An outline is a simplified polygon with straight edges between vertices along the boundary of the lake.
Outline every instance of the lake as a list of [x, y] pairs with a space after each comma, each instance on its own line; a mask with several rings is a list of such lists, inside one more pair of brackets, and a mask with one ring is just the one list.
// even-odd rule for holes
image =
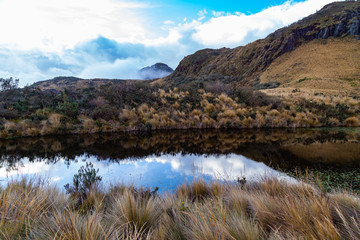
[[25, 177], [40, 177], [62, 188], [67, 183], [72, 183], [72, 176], [87, 162], [91, 162], [103, 178], [102, 184], [121, 183], [153, 188], [158, 187], [160, 192], [172, 191], [180, 184], [202, 178], [208, 181], [234, 181], [239, 177], [245, 177], [248, 182], [268, 176], [272, 176], [292, 181], [296, 178], [311, 173], [321, 179], [325, 188], [335, 187], [346, 188], [351, 188], [356, 191], [360, 191], [360, 128], [354, 128], [323, 129], [302, 129], [230, 130], [179, 130], [139, 133], [128, 133], [22, 138], [10, 140], [0, 140], [0, 179], [3, 184], [10, 180]]

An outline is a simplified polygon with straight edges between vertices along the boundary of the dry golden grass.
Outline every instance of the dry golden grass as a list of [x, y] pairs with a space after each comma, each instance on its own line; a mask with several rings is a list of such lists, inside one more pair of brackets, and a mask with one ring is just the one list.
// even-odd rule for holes
[[60, 114], [58, 114], [54, 113], [55, 114], [51, 114], [49, 117], [49, 119], [48, 119], [53, 128], [57, 128], [59, 127], [61, 123], [61, 118], [64, 117]]
[[120, 229], [126, 227], [127, 229], [138, 230], [146, 233], [156, 226], [160, 216], [163, 210], [162, 207], [162, 203], [159, 198], [153, 197], [151, 196], [147, 197], [143, 197], [140, 195], [135, 195], [133, 191], [125, 190], [122, 195], [113, 200], [112, 207], [109, 214], [109, 221], [113, 221], [116, 228]]
[[328, 39], [326, 40], [314, 40], [306, 44], [302, 45], [293, 51], [282, 55], [274, 61], [260, 77], [260, 83], [272, 81], [280, 82], [282, 87], [293, 87], [315, 89], [334, 89], [332, 90], [359, 88], [360, 84], [359, 70], [360, 68], [360, 45], [356, 39]]
[[93, 188], [91, 195], [92, 200], [86, 203], [90, 208], [86, 211], [73, 208], [68, 197], [58, 190], [34, 181], [25, 180], [10, 183], [0, 191], [0, 239], [7, 239], [153, 239], [293, 239], [360, 239], [360, 196], [348, 192], [326, 193], [309, 182], [289, 183], [271, 178], [265, 178], [257, 182], [240, 184], [198, 181], [180, 186], [175, 192], [160, 196], [152, 193], [145, 189], [136, 189], [130, 186], [116, 185], [105, 191]]
[[44, 91], [45, 90], [54, 90], [61, 91], [68, 88], [75, 89], [83, 89], [91, 87], [96, 87], [94, 88], [99, 89], [104, 85], [113, 83], [113, 80], [109, 79], [79, 79], [75, 81], [71, 81], [65, 77], [64, 78], [57, 81], [52, 81], [52, 80], [40, 82], [37, 86], [40, 90]]

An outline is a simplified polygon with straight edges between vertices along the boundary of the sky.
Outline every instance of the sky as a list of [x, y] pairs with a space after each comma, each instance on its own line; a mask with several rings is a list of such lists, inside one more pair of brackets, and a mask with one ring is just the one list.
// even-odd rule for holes
[[288, 25], [319, 10], [335, 0], [298, 0], [294, 1], [278, 0], [238, 1], [222, 0], [203, 0], [199, 1], [181, 0], [132, 0], [15, 0], [0, 0], [0, 78], [19, 77], [21, 87], [38, 81], [50, 79], [57, 76], [73, 76], [84, 78], [139, 79], [138, 70], [162, 61], [175, 69], [179, 62], [186, 56], [204, 48], [216, 48], [241, 46], [266, 36], [277, 29]]

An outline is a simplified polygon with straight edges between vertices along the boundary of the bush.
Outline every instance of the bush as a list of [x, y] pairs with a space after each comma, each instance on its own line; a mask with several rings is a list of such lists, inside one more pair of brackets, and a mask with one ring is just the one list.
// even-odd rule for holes
[[90, 113], [90, 117], [91, 117], [94, 119], [103, 119], [107, 121], [116, 119], [118, 116], [118, 112], [119, 112], [116, 107], [112, 106], [106, 104], [106, 105], [101, 106], [97, 107]]
[[269, 89], [271, 89], [279, 87], [280, 83], [278, 82], [268, 82], [264, 83], [259, 83], [255, 85], [254, 86], [254, 90]]
[[58, 104], [57, 108], [57, 112], [58, 112], [72, 118], [76, 118], [78, 114], [78, 104], [74, 102], [70, 102], [69, 100], [65, 100], [64, 102]]
[[102, 180], [102, 177], [97, 175], [99, 171], [99, 169], [95, 170], [92, 163], [86, 163], [86, 166], [82, 166], [78, 171], [78, 174], [75, 174], [73, 178], [73, 187], [68, 184], [64, 186], [66, 191], [73, 199], [77, 201], [75, 205], [76, 209], [82, 206], [83, 204], [87, 199], [89, 195], [91, 190]]
[[252, 107], [261, 106], [274, 105], [276, 106], [280, 105], [280, 101], [277, 99], [273, 97], [268, 96], [262, 92], [256, 91], [250, 88], [242, 88], [240, 89], [236, 89], [232, 90], [229, 94], [229, 97], [236, 99], [238, 103], [243, 103], [247, 105]]
[[346, 126], [352, 127], [356, 127], [360, 126], [360, 122], [358, 118], [356, 117], [351, 117], [347, 118], [344, 122]]

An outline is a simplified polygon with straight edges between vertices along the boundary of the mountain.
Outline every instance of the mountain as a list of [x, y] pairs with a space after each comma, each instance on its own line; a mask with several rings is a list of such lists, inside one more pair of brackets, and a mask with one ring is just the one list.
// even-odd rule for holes
[[65, 89], [72, 89], [72, 90], [89, 88], [100, 89], [101, 87], [102, 86], [110, 84], [118, 83], [119, 84], [125, 84], [127, 83], [137, 81], [135, 80], [110, 79], [99, 79], [101, 78], [93, 79], [85, 79], [69, 76], [60, 76], [49, 80], [39, 81], [31, 85], [31, 87], [39, 88], [40, 90], [47, 91], [61, 91]]
[[[31, 86], [40, 88], [41, 90], [45, 90], [60, 91], [66, 88], [75, 89], [93, 88], [100, 89], [101, 86], [108, 84], [117, 83], [124, 84], [130, 82], [136, 81], [137, 80], [117, 79], [103, 79], [99, 78], [95, 79], [85, 79], [69, 76], [60, 76], [52, 79], [41, 81], [36, 82]], [[147, 80], [165, 77], [172, 73], [174, 70], [167, 65], [163, 63], [157, 63], [151, 66], [143, 68], [139, 70], [139, 74], [143, 80]]]
[[174, 70], [167, 65], [163, 63], [157, 63], [151, 66], [145, 67], [139, 70], [139, 72], [138, 72], [141, 78], [141, 79], [148, 80], [160, 78], [165, 77], [172, 73]]
[[201, 87], [209, 82], [220, 81], [233, 87], [251, 86], [258, 89], [276, 87], [295, 87], [300, 86], [312, 88], [326, 88], [337, 89], [349, 87], [358, 89], [360, 85], [360, 1], [346, 1], [329, 4], [319, 11], [287, 27], [281, 28], [263, 39], [258, 40], [247, 45], [231, 49], [227, 48], [217, 49], [205, 49], [188, 56], [183, 59], [173, 73], [165, 78], [155, 81], [159, 84], [167, 86], [188, 86]]

